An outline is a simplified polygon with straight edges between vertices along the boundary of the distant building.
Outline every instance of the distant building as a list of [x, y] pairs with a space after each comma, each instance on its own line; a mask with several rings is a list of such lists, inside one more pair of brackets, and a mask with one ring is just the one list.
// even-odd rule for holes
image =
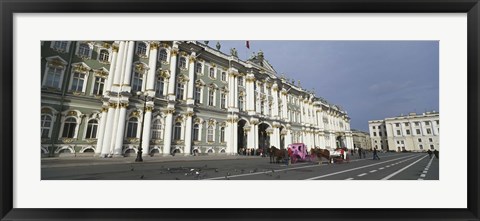
[[229, 55], [196, 41], [43, 41], [41, 45], [41, 73], [42, 77], [41, 100], [41, 150], [43, 156], [75, 155], [118, 156], [134, 156], [142, 146], [144, 155], [157, 156], [176, 154], [190, 155], [195, 153], [218, 154], [236, 154], [243, 148], [261, 149], [272, 146], [283, 147], [295, 142], [304, 142], [309, 148], [317, 146], [324, 148], [346, 147], [353, 148], [350, 120], [346, 111], [305, 89], [291, 79], [278, 75], [261, 51], [246, 61], [239, 59], [234, 48]]
[[417, 115], [416, 113], [411, 113], [406, 116], [402, 116], [390, 118], [386, 118], [385, 120], [379, 120], [369, 121], [369, 126], [372, 148], [401, 152], [402, 151], [426, 151], [429, 149], [433, 150], [435, 149], [439, 150], [439, 113], [434, 111], [430, 112], [426, 112], [421, 115]]
[[353, 129], [352, 128], [352, 132], [354, 147], [356, 149], [361, 148], [365, 150], [369, 150], [372, 149], [370, 135], [368, 132], [360, 131]]

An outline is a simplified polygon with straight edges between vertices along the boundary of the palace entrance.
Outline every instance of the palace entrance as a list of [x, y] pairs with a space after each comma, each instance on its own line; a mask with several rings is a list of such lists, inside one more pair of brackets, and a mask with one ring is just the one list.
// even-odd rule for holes
[[245, 122], [247, 121], [242, 119], [238, 121], [238, 125], [237, 138], [238, 138], [237, 145], [237, 153], [242, 154], [243, 154], [241, 151], [242, 148], [246, 148], [247, 142], [247, 135], [244, 131], [244, 128], [247, 122]]

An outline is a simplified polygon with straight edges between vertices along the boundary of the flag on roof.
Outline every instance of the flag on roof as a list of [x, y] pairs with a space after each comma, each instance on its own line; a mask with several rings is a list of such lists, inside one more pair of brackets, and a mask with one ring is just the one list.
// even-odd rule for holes
[[247, 42], [245, 43], [247, 48], [250, 49], [249, 41], [245, 41]]

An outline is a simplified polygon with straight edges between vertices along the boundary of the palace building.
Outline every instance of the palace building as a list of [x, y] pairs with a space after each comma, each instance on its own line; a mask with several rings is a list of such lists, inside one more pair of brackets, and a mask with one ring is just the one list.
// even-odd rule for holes
[[413, 113], [403, 116], [394, 117], [383, 120], [368, 121], [369, 125], [372, 149], [373, 148], [398, 152], [409, 151], [421, 152], [429, 150], [439, 150], [439, 113], [434, 111], [430, 112], [426, 112], [420, 115]]
[[43, 157], [66, 155], [89, 155], [102, 157], [135, 155], [141, 146], [143, 155], [156, 156], [176, 154], [237, 154], [241, 148], [261, 149], [272, 146], [285, 147], [290, 143], [303, 142], [310, 148], [315, 147], [327, 148], [346, 147], [350, 149], [354, 147], [348, 114], [337, 105], [330, 104], [310, 91], [303, 89], [298, 82], [279, 76], [260, 51], [245, 61], [239, 59], [234, 48], [229, 55], [208, 46], [208, 42], [188, 41], [42, 41], [41, 46], [41, 151]]

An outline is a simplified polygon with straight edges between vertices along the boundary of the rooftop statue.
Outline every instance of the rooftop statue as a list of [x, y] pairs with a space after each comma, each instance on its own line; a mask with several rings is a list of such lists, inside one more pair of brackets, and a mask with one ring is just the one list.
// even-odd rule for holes
[[238, 57], [238, 53], [236, 49], [237, 48], [231, 48], [230, 51], [231, 55], [235, 57]]
[[216, 46], [217, 50], [220, 50], [221, 46], [221, 45], [217, 40], [217, 42]]

